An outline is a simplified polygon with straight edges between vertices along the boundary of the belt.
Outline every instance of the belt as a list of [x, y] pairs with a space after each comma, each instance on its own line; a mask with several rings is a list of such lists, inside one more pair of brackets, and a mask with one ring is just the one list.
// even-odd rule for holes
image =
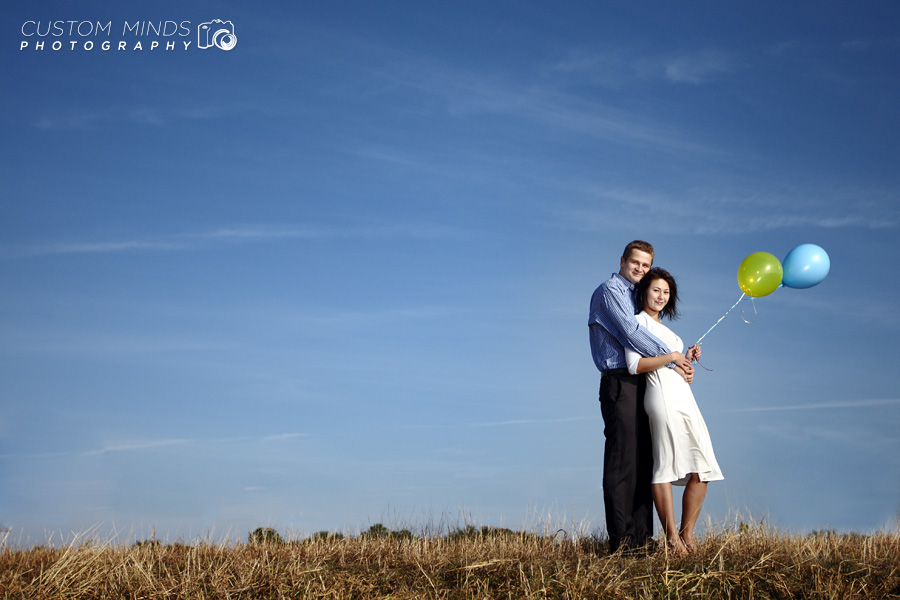
[[602, 375], [630, 375], [628, 368], [615, 368], [617, 369], [612, 369], [601, 371]]

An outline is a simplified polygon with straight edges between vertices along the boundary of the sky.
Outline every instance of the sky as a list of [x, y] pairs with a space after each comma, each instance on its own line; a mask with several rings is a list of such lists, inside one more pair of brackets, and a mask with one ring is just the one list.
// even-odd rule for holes
[[[586, 329], [590, 293], [613, 272], [628, 241], [646, 239], [678, 281], [682, 316], [670, 326], [691, 344], [742, 296], [735, 273], [744, 257], [763, 250], [781, 259], [798, 244], [815, 243], [829, 253], [831, 271], [820, 285], [743, 300], [703, 341], [703, 363], [693, 387], [726, 480], [710, 484], [702, 518], [707, 530], [746, 521], [788, 532], [897, 530], [900, 511], [900, 392], [895, 376], [900, 284], [890, 270], [900, 250], [900, 6], [886, 2], [472, 2], [156, 2], [140, 9], [113, 2], [40, 1], [5, 5], [0, 39], [0, 523], [18, 544], [38, 544], [87, 534], [131, 539], [243, 539], [259, 525], [299, 538], [320, 530], [356, 532], [378, 522], [400, 528], [455, 527], [461, 523], [603, 532], [603, 425]], [[197, 29], [216, 20], [231, 30], [209, 46]]]

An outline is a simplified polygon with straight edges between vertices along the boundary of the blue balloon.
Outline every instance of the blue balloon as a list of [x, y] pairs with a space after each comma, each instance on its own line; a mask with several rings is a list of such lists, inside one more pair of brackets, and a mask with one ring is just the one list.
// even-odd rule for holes
[[782, 263], [783, 269], [782, 284], [786, 287], [801, 289], [812, 287], [823, 281], [830, 271], [830, 260], [823, 248], [813, 244], [803, 244], [796, 247], [789, 252]]

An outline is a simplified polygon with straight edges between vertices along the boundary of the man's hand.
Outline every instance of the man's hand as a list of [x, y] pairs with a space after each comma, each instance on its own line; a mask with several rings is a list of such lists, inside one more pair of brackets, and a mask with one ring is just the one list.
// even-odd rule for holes
[[688, 350], [686, 354], [687, 358], [692, 362], [699, 359], [701, 355], [701, 349], [699, 345], [692, 345]]
[[680, 367], [684, 373], [693, 376], [694, 369], [691, 364], [691, 361], [684, 355], [678, 352], [673, 352], [672, 354], [674, 357], [673, 363], [674, 361], [676, 368]]
[[691, 384], [693, 380], [693, 373], [687, 374], [684, 370], [677, 366], [674, 369], [676, 373], [682, 376], [686, 383]]

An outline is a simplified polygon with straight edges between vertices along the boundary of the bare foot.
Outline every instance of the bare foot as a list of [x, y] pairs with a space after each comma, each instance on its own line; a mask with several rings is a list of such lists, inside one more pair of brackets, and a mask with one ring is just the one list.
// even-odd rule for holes
[[675, 536], [667, 540], [667, 546], [670, 552], [680, 556], [686, 556], [689, 552], [687, 547], [679, 536]]
[[695, 547], [693, 543], [692, 536], [690, 535], [685, 536], [683, 533], [680, 538], [685, 548], [688, 553], [692, 553], [695, 551]]

